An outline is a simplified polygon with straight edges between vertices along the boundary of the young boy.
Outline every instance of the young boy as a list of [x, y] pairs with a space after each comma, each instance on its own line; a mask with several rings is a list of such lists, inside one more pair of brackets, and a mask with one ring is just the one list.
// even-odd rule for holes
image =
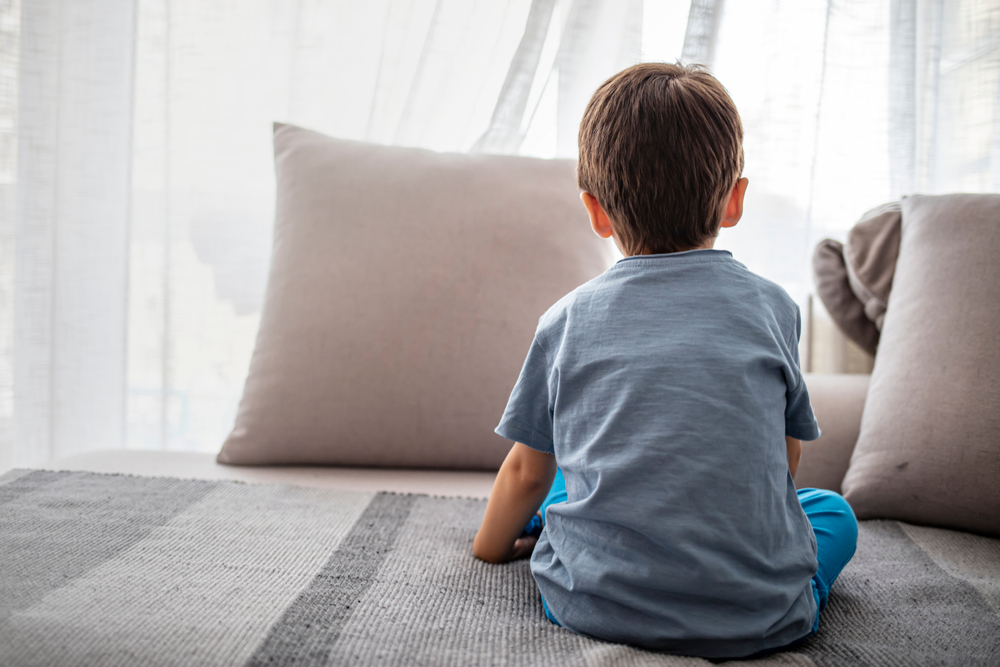
[[[704, 70], [664, 64], [641, 64], [615, 75], [599, 88], [588, 105], [580, 128], [578, 180], [594, 232], [614, 239], [625, 257], [608, 271], [562, 298], [543, 316], [497, 432], [515, 443], [498, 475], [473, 551], [483, 561], [502, 562], [528, 555], [548, 619], [575, 632], [657, 650], [714, 658], [741, 657], [786, 646], [816, 631], [829, 588], [854, 551], [858, 527], [848, 504], [834, 492], [795, 489], [793, 481], [803, 441], [820, 436], [801, 373], [797, 350], [801, 323], [797, 306], [780, 287], [752, 273], [726, 252], [712, 249], [720, 227], [732, 227], [741, 219], [745, 190], [741, 120], [724, 87]], [[521, 531], [540, 507], [544, 528], [537, 540]]]

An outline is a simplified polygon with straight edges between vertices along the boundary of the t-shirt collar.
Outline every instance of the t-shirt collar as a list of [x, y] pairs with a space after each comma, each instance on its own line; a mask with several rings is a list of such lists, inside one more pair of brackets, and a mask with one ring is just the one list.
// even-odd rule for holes
[[675, 260], [697, 257], [702, 260], [709, 257], [726, 258], [732, 259], [733, 257], [731, 252], [727, 250], [713, 249], [695, 249], [692, 250], [669, 253], [645, 255], [635, 255], [623, 258], [616, 263], [616, 265], [621, 265], [625, 263], [642, 262], [647, 262], [652, 261], [657, 263], [668, 262]]

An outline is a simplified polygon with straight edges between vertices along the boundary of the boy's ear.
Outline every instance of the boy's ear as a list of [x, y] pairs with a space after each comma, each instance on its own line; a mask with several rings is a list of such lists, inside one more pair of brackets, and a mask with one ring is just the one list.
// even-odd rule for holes
[[724, 215], [721, 226], [725, 228], [734, 227], [742, 217], [744, 198], [748, 182], [748, 178], [742, 177], [736, 183], [731, 191], [729, 200]]
[[590, 193], [585, 191], [581, 193], [581, 199], [588, 212], [593, 230], [600, 237], [605, 239], [613, 236], [613, 229], [609, 219], [597, 199]]

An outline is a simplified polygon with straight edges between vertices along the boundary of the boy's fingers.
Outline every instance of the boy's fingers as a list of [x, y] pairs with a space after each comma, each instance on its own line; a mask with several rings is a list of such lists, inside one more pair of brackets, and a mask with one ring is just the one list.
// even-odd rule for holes
[[513, 551], [511, 556], [511, 560], [516, 560], [530, 556], [537, 542], [537, 537], [527, 536], [519, 538], [515, 541]]

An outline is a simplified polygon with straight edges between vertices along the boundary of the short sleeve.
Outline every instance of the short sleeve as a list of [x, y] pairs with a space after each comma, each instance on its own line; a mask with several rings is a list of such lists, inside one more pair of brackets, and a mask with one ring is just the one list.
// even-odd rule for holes
[[550, 407], [548, 379], [549, 372], [546, 354], [536, 339], [532, 344], [518, 379], [513, 389], [503, 416], [495, 432], [503, 437], [526, 445], [534, 449], [547, 453], [554, 453], [552, 418]]
[[821, 433], [812, 408], [807, 388], [801, 372], [798, 351], [798, 344], [801, 332], [801, 317], [796, 307], [795, 336], [788, 341], [789, 347], [788, 354], [792, 364], [791, 372], [786, 373], [787, 388], [786, 393], [785, 426], [786, 436], [807, 441], [816, 440]]

